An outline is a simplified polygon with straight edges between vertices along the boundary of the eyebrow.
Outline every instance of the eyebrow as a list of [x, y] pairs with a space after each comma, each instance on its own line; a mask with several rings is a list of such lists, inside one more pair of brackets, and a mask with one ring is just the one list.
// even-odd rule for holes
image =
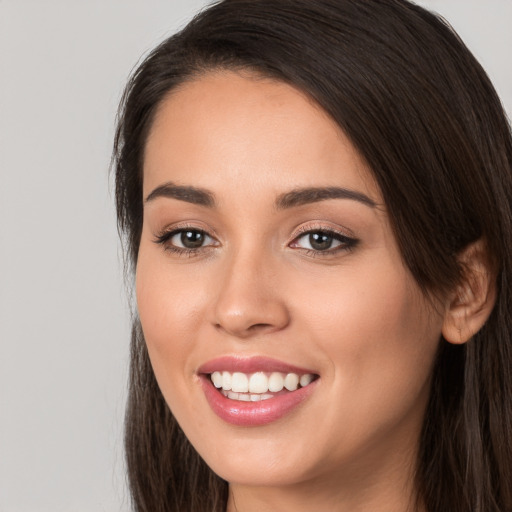
[[279, 196], [276, 201], [276, 209], [285, 209], [326, 200], [333, 199], [343, 199], [354, 200], [372, 208], [376, 207], [377, 203], [363, 193], [349, 189], [337, 187], [311, 187], [292, 190]]
[[210, 208], [215, 207], [215, 200], [212, 193], [204, 189], [188, 186], [177, 185], [171, 182], [169, 182], [155, 188], [145, 199], [146, 203], [154, 200], [160, 197], [175, 199]]
[[[286, 209], [331, 199], [345, 199], [357, 201], [372, 208], [376, 207], [377, 203], [363, 193], [349, 189], [338, 187], [307, 187], [293, 190], [289, 192], [279, 195], [275, 202], [276, 209]], [[171, 182], [169, 182], [155, 188], [145, 199], [146, 203], [154, 200], [160, 197], [175, 199], [210, 208], [215, 208], [215, 196], [209, 191], [204, 189], [191, 186], [177, 185]]]

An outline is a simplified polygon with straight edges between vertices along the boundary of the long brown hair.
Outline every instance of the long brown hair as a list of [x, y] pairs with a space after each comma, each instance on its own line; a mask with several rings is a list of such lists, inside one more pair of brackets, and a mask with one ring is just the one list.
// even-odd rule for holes
[[[512, 239], [512, 145], [510, 127], [499, 100], [485, 72], [459, 38], [441, 18], [404, 0], [226, 0], [210, 5], [181, 31], [160, 44], [135, 71], [127, 86], [120, 109], [114, 151], [118, 221], [131, 265], [136, 266], [142, 223], [142, 171], [145, 141], [157, 108], [170, 90], [213, 69], [246, 69], [289, 83], [308, 94], [338, 123], [368, 163], [382, 192], [403, 259], [424, 293], [442, 293], [454, 288], [462, 274], [456, 255], [470, 243], [484, 237], [497, 273], [497, 303], [486, 325], [468, 343], [456, 347], [441, 339], [422, 434], [416, 473], [418, 498], [430, 512], [508, 512], [512, 511]], [[164, 402], [151, 369], [140, 324], [135, 317], [132, 337], [129, 399], [126, 416], [126, 458], [134, 508], [138, 512], [225, 511], [228, 485], [210, 470], [189, 443]]]

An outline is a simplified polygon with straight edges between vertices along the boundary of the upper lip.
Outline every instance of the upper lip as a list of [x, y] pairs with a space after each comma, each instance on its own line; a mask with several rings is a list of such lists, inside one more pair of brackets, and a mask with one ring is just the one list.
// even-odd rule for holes
[[275, 372], [303, 374], [317, 374], [314, 370], [302, 368], [276, 359], [263, 356], [244, 356], [226, 355], [208, 361], [199, 367], [198, 374], [210, 374], [216, 371], [223, 371], [247, 373], [253, 373], [261, 371], [266, 372]]

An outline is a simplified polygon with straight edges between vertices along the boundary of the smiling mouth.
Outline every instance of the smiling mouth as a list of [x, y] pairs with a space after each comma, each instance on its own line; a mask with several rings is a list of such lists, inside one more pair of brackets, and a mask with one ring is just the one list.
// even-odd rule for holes
[[211, 360], [200, 367], [197, 372], [206, 399], [213, 412], [224, 422], [240, 427], [257, 427], [269, 424], [286, 417], [294, 411], [305, 406], [318, 386], [320, 375], [308, 369], [302, 368], [271, 358], [260, 356], [247, 357], [225, 356]]
[[318, 375], [311, 373], [305, 373], [301, 374], [290, 372], [291, 373], [273, 372], [259, 372], [249, 373], [222, 371], [215, 371], [209, 375], [210, 380], [223, 396], [231, 400], [247, 402], [256, 402], [270, 399], [287, 394], [307, 386], [317, 379]]

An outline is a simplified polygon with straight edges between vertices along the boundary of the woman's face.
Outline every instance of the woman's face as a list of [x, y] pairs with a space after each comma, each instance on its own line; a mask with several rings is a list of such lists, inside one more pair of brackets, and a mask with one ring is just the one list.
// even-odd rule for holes
[[366, 165], [339, 127], [316, 105], [291, 86], [274, 81], [227, 72], [206, 74], [172, 92], [160, 107], [147, 142], [144, 165], [144, 221], [138, 261], [136, 287], [139, 312], [153, 368], [164, 397], [188, 438], [213, 470], [233, 484], [280, 485], [344, 478], [354, 479], [394, 472], [413, 463], [428, 393], [430, 376], [443, 318], [422, 295], [402, 261], [380, 193]]

